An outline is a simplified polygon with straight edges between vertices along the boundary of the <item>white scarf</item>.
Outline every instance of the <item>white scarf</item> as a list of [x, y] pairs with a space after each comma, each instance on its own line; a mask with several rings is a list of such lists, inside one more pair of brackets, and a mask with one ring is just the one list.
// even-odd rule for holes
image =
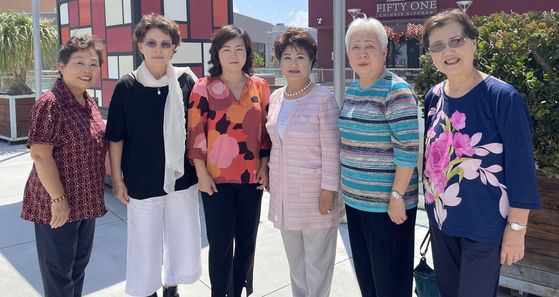
[[158, 80], [155, 79], [147, 67], [144, 60], [137, 70], [139, 81], [146, 87], [160, 88], [168, 85], [169, 89], [164, 110], [164, 120], [163, 127], [165, 158], [165, 172], [163, 188], [167, 194], [174, 192], [175, 182], [184, 175], [184, 165], [186, 138], [184, 103], [183, 102], [183, 94], [178, 82], [178, 78], [185, 72], [191, 76], [196, 81], [196, 77], [189, 67], [181, 68], [176, 68], [169, 62], [166, 68], [166, 74]]

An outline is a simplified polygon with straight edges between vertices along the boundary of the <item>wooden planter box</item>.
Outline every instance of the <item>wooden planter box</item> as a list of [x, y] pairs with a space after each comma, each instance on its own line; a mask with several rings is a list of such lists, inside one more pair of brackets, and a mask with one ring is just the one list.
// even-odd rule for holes
[[540, 210], [531, 210], [529, 218], [529, 223], [527, 231], [525, 244], [526, 250], [524, 258], [511, 266], [503, 265], [501, 269], [500, 285], [518, 291], [528, 293], [544, 297], [554, 297], [559, 296], [559, 179], [546, 177], [543, 172], [537, 171], [537, 177], [542, 209]]
[[0, 95], [0, 138], [8, 140], [10, 142], [25, 140], [28, 138], [28, 134], [30, 114], [32, 108], [35, 102], [35, 94], [30, 95], [22, 95], [16, 96]]

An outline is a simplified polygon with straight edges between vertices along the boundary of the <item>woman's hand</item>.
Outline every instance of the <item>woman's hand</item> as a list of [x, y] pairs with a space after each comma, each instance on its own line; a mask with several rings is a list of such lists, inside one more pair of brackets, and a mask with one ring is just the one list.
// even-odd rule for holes
[[262, 190], [268, 187], [269, 179], [269, 173], [267, 165], [265, 166], [260, 166], [259, 170], [258, 170], [255, 178], [255, 182], [260, 184], [257, 188], [257, 189]]
[[321, 192], [319, 198], [318, 208], [321, 215], [327, 215], [331, 213], [334, 209], [334, 196], [336, 192], [327, 190], [321, 189]]
[[52, 217], [50, 222], [51, 228], [55, 229], [56, 228], [63, 226], [68, 220], [70, 212], [70, 210], [67, 199], [63, 199], [63, 200], [51, 204], [51, 209]]
[[124, 204], [129, 204], [129, 199], [126, 185], [122, 179], [121, 179], [117, 181], [113, 179], [113, 192], [114, 196], [118, 199]]
[[392, 222], [393, 222], [398, 225], [403, 224], [407, 218], [404, 199], [398, 199], [391, 197], [389, 202], [388, 209], [388, 214]]
[[198, 189], [202, 192], [208, 193], [211, 197], [215, 192], [218, 192], [217, 189], [216, 185], [213, 179], [210, 175], [206, 173], [207, 174], [198, 177]]
[[525, 245], [524, 246], [526, 230], [514, 231], [510, 227], [506, 226], [503, 235], [501, 248], [500, 261], [501, 264], [507, 263], [509, 266], [516, 262], [520, 260], [524, 257]]
[[214, 181], [207, 171], [205, 161], [198, 159], [193, 159], [193, 162], [196, 169], [196, 173], [198, 178], [198, 189], [202, 192], [208, 193], [211, 196], [214, 192], [218, 192]]

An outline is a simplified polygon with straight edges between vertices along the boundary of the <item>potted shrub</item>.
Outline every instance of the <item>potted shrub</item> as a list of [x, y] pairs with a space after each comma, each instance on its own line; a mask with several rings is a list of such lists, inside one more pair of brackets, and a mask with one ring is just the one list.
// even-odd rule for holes
[[[12, 82], [6, 94], [0, 94], [0, 137], [9, 141], [16, 141], [26, 139], [29, 119], [29, 113], [35, 101], [35, 97], [32, 90], [26, 85], [27, 72], [33, 67], [33, 47], [32, 20], [25, 15], [12, 11], [0, 14], [0, 73], [5, 76], [12, 75]], [[49, 25], [40, 25], [40, 36], [42, 53], [43, 57], [56, 57], [58, 49], [58, 36], [56, 27]]]
[[[533, 128], [533, 147], [536, 165], [539, 169], [537, 174], [542, 210], [531, 211], [526, 239], [526, 253], [524, 259], [511, 266], [503, 265], [501, 272], [501, 284], [512, 289], [544, 296], [557, 296], [559, 292], [559, 285], [556, 281], [559, 277], [559, 207], [559, 30], [557, 26], [559, 22], [559, 14], [551, 12], [530, 12], [522, 15], [516, 14], [497, 13], [487, 16], [471, 18], [480, 32], [474, 64], [477, 69], [490, 74], [514, 86], [526, 102], [532, 118]], [[429, 55], [421, 56], [422, 73], [416, 77], [415, 89], [422, 103], [427, 92], [430, 88], [445, 79], [444, 75], [436, 70]]]

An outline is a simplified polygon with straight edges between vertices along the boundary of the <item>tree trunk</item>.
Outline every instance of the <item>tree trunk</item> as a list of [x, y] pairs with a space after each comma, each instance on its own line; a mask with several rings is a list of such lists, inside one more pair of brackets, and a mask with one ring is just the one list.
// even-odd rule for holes
[[542, 67], [543, 71], [549, 74], [553, 73], [553, 70], [551, 66], [537, 51], [537, 49], [535, 45], [533, 44], [531, 44], [529, 48], [530, 48], [532, 55], [533, 53], [534, 58], [538, 64]]
[[20, 68], [19, 74], [17, 71], [13, 71], [13, 82], [9, 89], [7, 93], [9, 95], [21, 95], [32, 94], [33, 90], [27, 86], [26, 82], [26, 78], [27, 70], [22, 68], [21, 70]]

